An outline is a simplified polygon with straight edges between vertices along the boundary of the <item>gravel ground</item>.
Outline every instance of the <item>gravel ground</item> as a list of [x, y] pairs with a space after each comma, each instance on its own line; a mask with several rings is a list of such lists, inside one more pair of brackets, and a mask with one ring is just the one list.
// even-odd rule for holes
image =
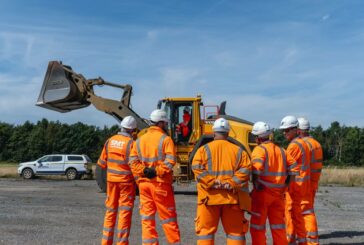
[[[100, 240], [103, 220], [105, 194], [99, 192], [95, 181], [89, 180], [70, 181], [49, 179], [36, 179], [27, 181], [20, 179], [0, 179], [0, 244], [100, 244]], [[364, 188], [348, 187], [321, 187], [317, 196], [316, 213], [318, 214], [320, 238], [321, 244], [364, 244]], [[196, 196], [177, 194], [176, 196], [178, 219], [182, 237], [182, 243], [188, 245], [197, 243], [194, 233], [194, 223]], [[133, 224], [129, 241], [131, 245], [141, 244], [141, 235], [140, 220], [137, 207], [133, 214]], [[225, 244], [225, 236], [221, 226], [215, 237], [215, 244]], [[160, 239], [160, 244], [167, 244], [159, 222], [157, 222]], [[176, 190], [183, 190], [186, 186], [176, 186]], [[135, 207], [139, 206], [139, 198], [137, 197]], [[250, 244], [250, 235], [247, 235], [248, 244]], [[189, 191], [195, 188], [190, 186]]]

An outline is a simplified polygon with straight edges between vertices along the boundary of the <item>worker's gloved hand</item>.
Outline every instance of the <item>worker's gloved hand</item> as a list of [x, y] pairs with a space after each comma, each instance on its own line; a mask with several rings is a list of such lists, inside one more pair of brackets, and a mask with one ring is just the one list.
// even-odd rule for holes
[[145, 167], [143, 171], [144, 176], [150, 179], [151, 179], [157, 176], [156, 173], [155, 167]]

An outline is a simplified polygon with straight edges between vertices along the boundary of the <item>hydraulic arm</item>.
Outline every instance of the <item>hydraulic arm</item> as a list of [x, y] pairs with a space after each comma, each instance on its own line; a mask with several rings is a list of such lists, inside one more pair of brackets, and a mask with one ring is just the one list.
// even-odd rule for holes
[[[87, 79], [81, 74], [75, 73], [70, 66], [64, 65], [57, 61], [50, 61], [48, 67], [44, 80], [41, 91], [36, 104], [37, 105], [42, 107], [60, 112], [67, 112], [86, 107], [92, 104], [99, 110], [111, 115], [119, 121], [120, 121], [127, 116], [133, 116], [137, 121], [137, 128], [140, 130], [147, 127], [149, 125], [139, 115], [130, 108], [130, 100], [132, 93], [132, 85], [121, 85], [104, 81], [101, 77], [94, 79]], [[99, 96], [94, 93], [94, 86], [102, 86], [104, 85], [119, 88], [124, 90], [123, 94], [120, 101], [104, 98]]]

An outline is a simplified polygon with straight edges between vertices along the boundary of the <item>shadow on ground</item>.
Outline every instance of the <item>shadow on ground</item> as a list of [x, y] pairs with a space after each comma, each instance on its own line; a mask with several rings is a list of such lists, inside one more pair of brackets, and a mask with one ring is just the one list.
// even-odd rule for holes
[[[321, 234], [320, 236], [320, 240], [336, 238], [352, 238], [358, 236], [364, 236], [364, 231], [336, 231], [326, 234]], [[356, 243], [344, 243], [346, 245], [362, 245], [364, 244], [363, 242], [360, 242]], [[328, 243], [328, 245], [336, 245], [343, 244], [343, 243]]]

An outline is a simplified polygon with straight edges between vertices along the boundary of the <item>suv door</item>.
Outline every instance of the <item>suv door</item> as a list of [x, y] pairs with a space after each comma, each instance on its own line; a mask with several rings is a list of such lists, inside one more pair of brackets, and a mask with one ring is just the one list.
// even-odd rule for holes
[[38, 170], [37, 172], [41, 174], [56, 174], [63, 173], [64, 171], [64, 156], [60, 155], [51, 155], [43, 158], [42, 158], [38, 161], [40, 166], [39, 165]]
[[37, 159], [37, 164], [36, 168], [37, 166], [36, 172], [40, 174], [45, 173], [49, 171], [49, 161], [50, 161], [52, 156], [45, 156], [43, 157], [38, 160]]

